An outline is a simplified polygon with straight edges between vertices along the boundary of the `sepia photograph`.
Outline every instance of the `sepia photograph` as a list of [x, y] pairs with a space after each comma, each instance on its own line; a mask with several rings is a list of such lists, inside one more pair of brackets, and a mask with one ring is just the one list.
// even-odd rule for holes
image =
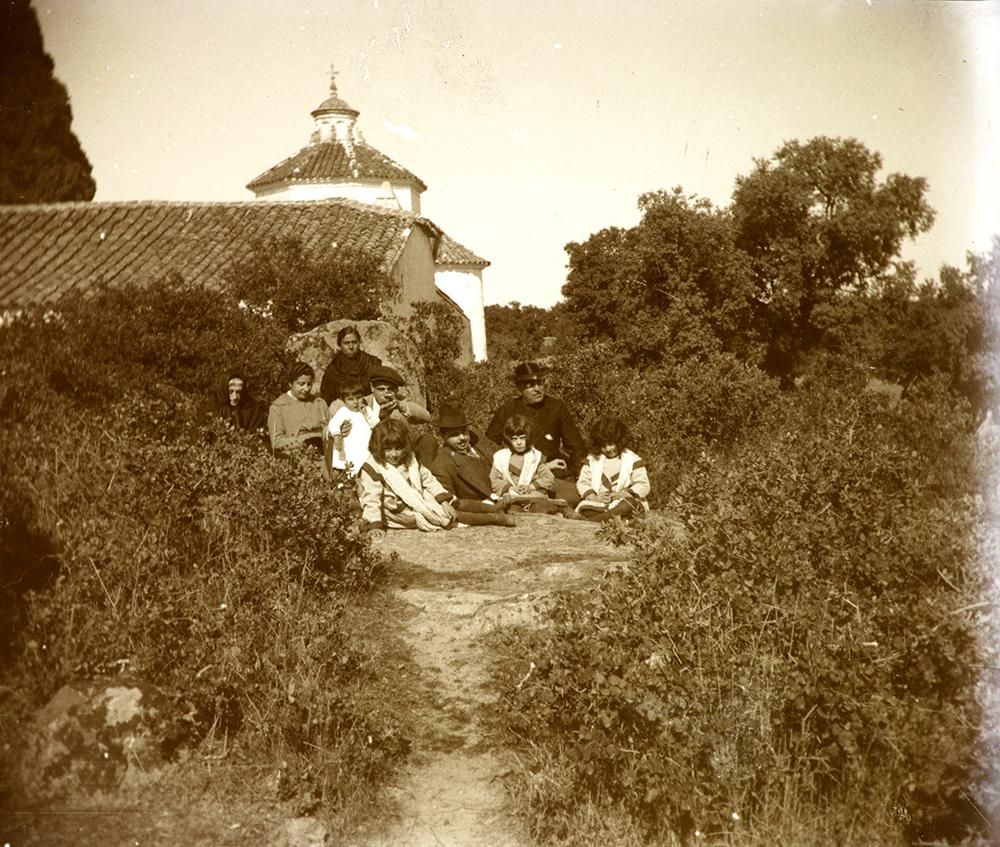
[[4, 847], [700, 847], [991, 847], [1000, 834], [1000, 0], [61, 0], [0, 0], [0, 844]]

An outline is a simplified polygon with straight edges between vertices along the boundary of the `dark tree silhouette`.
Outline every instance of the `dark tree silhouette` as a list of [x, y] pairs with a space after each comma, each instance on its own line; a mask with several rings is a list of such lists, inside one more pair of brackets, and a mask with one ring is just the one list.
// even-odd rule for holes
[[0, 7], [0, 203], [26, 203], [91, 200], [96, 190], [90, 163], [71, 127], [72, 117], [67, 90], [53, 75], [54, 62], [44, 50], [41, 32], [35, 11], [27, 0], [7, 0]]

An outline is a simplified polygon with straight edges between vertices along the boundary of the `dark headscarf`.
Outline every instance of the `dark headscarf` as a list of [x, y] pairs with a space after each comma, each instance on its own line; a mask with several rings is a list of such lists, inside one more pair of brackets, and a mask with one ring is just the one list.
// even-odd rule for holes
[[[233, 370], [229, 373], [225, 380], [213, 393], [205, 413], [209, 416], [220, 417], [235, 428], [251, 431], [255, 431], [265, 428], [267, 412], [262, 403], [252, 396], [247, 379], [242, 372]], [[237, 406], [231, 406], [229, 400], [229, 383], [234, 379], [243, 380], [243, 390]]]
[[365, 394], [371, 393], [370, 380], [370, 373], [382, 363], [380, 358], [360, 349], [355, 357], [349, 358], [338, 351], [334, 356], [324, 372], [321, 383], [320, 394], [328, 404], [332, 404], [339, 397], [341, 384], [351, 381], [361, 382]]

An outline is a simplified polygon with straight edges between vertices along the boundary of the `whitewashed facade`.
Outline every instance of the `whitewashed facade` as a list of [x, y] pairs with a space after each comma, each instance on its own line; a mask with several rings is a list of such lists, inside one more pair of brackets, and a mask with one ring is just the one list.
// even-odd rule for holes
[[[402, 210], [417, 217], [421, 216], [421, 196], [427, 187], [418, 177], [365, 142], [357, 125], [358, 112], [339, 97], [335, 82], [331, 79], [330, 94], [312, 113], [314, 128], [308, 145], [295, 154], [252, 180], [247, 187], [261, 200], [317, 201], [338, 198]], [[477, 362], [487, 358], [482, 271], [490, 264], [442, 232], [436, 246], [435, 263], [435, 283], [438, 289], [463, 312], [471, 327], [471, 348]]]

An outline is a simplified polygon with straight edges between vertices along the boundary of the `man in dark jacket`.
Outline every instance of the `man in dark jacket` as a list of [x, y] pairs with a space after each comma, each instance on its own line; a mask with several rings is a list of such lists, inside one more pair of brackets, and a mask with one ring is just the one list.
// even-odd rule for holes
[[545, 370], [538, 362], [523, 362], [515, 368], [514, 379], [521, 396], [507, 402], [496, 411], [487, 429], [487, 437], [497, 443], [501, 443], [505, 421], [514, 415], [524, 415], [533, 425], [534, 446], [542, 453], [556, 479], [554, 496], [564, 499], [571, 505], [576, 505], [580, 499], [575, 483], [582, 463], [586, 458], [587, 450], [571, 413], [562, 401], [546, 394], [544, 383]]
[[494, 510], [490, 477], [493, 450], [480, 442], [478, 435], [470, 430], [469, 423], [462, 409], [453, 403], [443, 402], [435, 419], [444, 443], [429, 467], [432, 472], [446, 490], [458, 498], [454, 508], [463, 511]]

